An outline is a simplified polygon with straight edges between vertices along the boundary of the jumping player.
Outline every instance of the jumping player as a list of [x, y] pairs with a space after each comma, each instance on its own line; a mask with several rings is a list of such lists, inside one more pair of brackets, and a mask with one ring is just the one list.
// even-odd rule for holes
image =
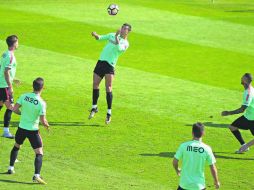
[[93, 79], [93, 85], [92, 108], [89, 117], [89, 119], [93, 118], [96, 112], [97, 113], [98, 111], [97, 103], [99, 96], [99, 86], [101, 81], [105, 76], [106, 96], [108, 109], [107, 112], [105, 123], [108, 124], [110, 123], [111, 119], [112, 112], [111, 112], [113, 96], [112, 91], [112, 85], [114, 77], [114, 72], [117, 61], [119, 56], [125, 51], [126, 51], [129, 46], [129, 44], [127, 38], [128, 35], [131, 30], [131, 25], [130, 25], [126, 23], [122, 25], [121, 29], [116, 32], [117, 33], [112, 33], [105, 35], [99, 35], [95, 32], [92, 32], [92, 36], [95, 37], [96, 40], [100, 41], [104, 41], [106, 40], [108, 42], [104, 48], [102, 52], [94, 70]]

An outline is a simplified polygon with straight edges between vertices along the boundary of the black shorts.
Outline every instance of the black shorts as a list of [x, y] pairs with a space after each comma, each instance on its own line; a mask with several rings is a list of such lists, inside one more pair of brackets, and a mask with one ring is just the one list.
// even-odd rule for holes
[[8, 87], [4, 88], [0, 88], [0, 101], [5, 102], [8, 100], [9, 101], [11, 102], [9, 103], [14, 103], [14, 101], [13, 97], [10, 92], [10, 88]]
[[18, 128], [18, 129], [15, 135], [15, 140], [17, 144], [22, 145], [26, 138], [28, 138], [33, 149], [41, 148], [43, 144], [42, 145], [42, 140], [40, 134], [38, 130], [36, 131], [32, 131], [23, 129], [19, 127]]
[[106, 75], [104, 74], [110, 74], [114, 75], [114, 67], [110, 65], [107, 61], [103, 61], [99, 60], [98, 61], [94, 70], [95, 75], [96, 74], [102, 78]]
[[[185, 189], [184, 189], [179, 186], [177, 190], [187, 190]], [[205, 188], [201, 190], [206, 190], [206, 188]]]
[[240, 129], [246, 130], [250, 130], [253, 136], [254, 136], [254, 120], [249, 120], [243, 116], [240, 117], [234, 121], [231, 125]]

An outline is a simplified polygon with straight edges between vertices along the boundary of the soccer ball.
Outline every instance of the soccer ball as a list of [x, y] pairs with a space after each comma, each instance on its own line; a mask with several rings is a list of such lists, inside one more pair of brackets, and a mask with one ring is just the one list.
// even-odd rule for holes
[[114, 4], [110, 4], [108, 8], [107, 9], [109, 15], [116, 15], [118, 13], [119, 9], [118, 5]]

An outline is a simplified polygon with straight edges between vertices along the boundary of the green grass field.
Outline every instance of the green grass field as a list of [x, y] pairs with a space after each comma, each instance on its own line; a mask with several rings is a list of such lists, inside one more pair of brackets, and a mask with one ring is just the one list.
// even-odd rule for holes
[[[31, 83], [34, 78], [41, 76], [45, 78], [46, 86], [42, 96], [47, 101], [47, 116], [52, 129], [50, 134], [41, 128], [44, 144], [44, 158], [42, 174], [48, 184], [47, 186], [32, 184], [34, 153], [27, 141], [22, 148], [18, 158], [20, 162], [15, 165], [16, 174], [11, 176], [4, 174], [9, 164], [9, 154], [14, 142], [8, 139], [0, 138], [0, 189], [78, 189], [82, 190], [113, 189], [134, 189], [143, 190], [176, 189], [179, 180], [172, 167], [172, 159], [179, 144], [191, 138], [191, 124], [197, 121], [205, 122], [206, 134], [204, 141], [212, 147], [217, 159], [217, 164], [222, 190], [254, 190], [253, 175], [254, 150], [239, 156], [233, 153], [240, 146], [226, 127], [238, 116], [221, 118], [220, 111], [237, 108], [241, 105], [242, 87], [239, 79], [244, 72], [254, 72], [254, 0], [216, 0], [213, 4], [208, 0], [114, 0], [120, 7], [119, 15], [112, 17], [107, 15], [106, 9], [110, 1], [98, 0], [74, 0], [70, 1], [50, 0], [16, 0], [8, 1], [0, 0], [0, 52], [6, 51], [5, 39], [8, 34], [18, 34], [20, 46], [16, 53], [18, 63], [17, 76], [22, 82], [22, 86], [14, 86], [15, 100], [23, 93], [31, 91]], [[91, 105], [92, 81], [92, 72], [104, 43], [97, 42], [89, 35], [93, 30], [101, 34], [116, 31], [125, 21], [133, 25], [133, 32], [129, 35], [130, 48], [119, 60], [116, 71], [116, 78], [113, 86], [114, 97], [112, 123], [105, 127], [106, 102], [104, 84], [102, 82], [99, 103], [99, 112], [92, 121], [87, 119]], [[207, 168], [206, 175], [208, 189], [214, 189], [212, 177]], [[15, 133], [20, 118], [15, 115], [12, 121], [11, 131]], [[243, 135], [247, 142], [253, 138], [249, 131], [244, 131]]]

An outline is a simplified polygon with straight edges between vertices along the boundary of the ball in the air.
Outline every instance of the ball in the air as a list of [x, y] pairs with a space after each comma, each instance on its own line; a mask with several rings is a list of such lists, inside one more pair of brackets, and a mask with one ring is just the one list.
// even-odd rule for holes
[[119, 11], [119, 6], [115, 4], [110, 4], [108, 8], [107, 7], [108, 14], [113, 16], [116, 15]]

